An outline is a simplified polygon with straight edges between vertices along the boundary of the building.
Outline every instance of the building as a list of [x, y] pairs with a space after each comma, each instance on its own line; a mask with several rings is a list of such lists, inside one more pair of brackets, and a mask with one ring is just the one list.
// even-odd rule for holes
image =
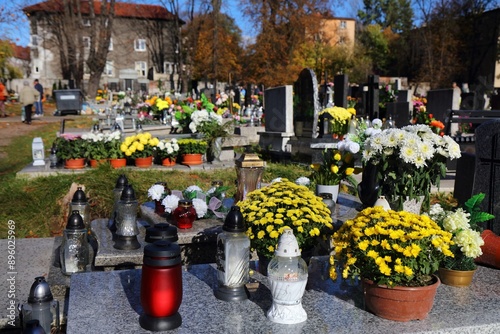
[[[112, 22], [112, 29], [105, 68], [102, 74], [99, 85], [102, 89], [106, 85], [113, 91], [127, 90], [147, 92], [156, 91], [157, 87], [157, 81], [161, 79], [165, 83], [164, 90], [175, 90], [177, 78], [176, 67], [178, 53], [175, 41], [177, 37], [176, 31], [184, 22], [178, 19], [170, 12], [161, 6], [116, 2], [114, 18]], [[66, 1], [60, 0], [48, 0], [22, 9], [30, 20], [31, 36], [29, 47], [31, 55], [31, 77], [39, 78], [43, 85], [48, 88], [58, 85], [68, 85], [71, 89], [73, 84], [72, 80], [63, 80], [61, 60], [68, 56], [62, 55], [67, 49], [60, 47], [61, 41], [57, 34], [65, 34], [72, 35], [72, 31], [66, 31], [63, 19]], [[94, 6], [95, 18], [91, 17], [90, 2], [81, 0], [80, 5], [80, 10], [82, 21], [79, 26], [81, 30], [74, 34], [81, 37], [79, 43], [83, 43], [84, 56], [85, 62], [89, 55], [92, 30], [92, 24], [101, 18], [101, 1], [95, 1]], [[74, 87], [86, 90], [90, 76], [88, 67], [85, 63], [83, 71], [83, 87]]]
[[354, 47], [355, 41], [355, 33], [356, 23], [355, 19], [351, 18], [333, 17], [323, 17], [321, 31], [323, 35], [324, 40], [331, 46], [336, 46], [343, 45], [347, 46], [351, 49], [355, 48]]

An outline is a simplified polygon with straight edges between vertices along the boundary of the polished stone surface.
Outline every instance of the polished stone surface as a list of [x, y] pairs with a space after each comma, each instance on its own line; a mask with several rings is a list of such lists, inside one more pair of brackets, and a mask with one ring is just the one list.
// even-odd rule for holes
[[[328, 277], [327, 258], [313, 258], [309, 268], [309, 280], [303, 299], [303, 306], [308, 316], [308, 321], [295, 325], [281, 325], [270, 322], [266, 317], [266, 311], [270, 308], [272, 300], [268, 285], [267, 278], [255, 272], [251, 279], [259, 283], [258, 287], [250, 293], [250, 299], [242, 302], [226, 302], [216, 299], [213, 293], [216, 286], [216, 271], [213, 265], [206, 264], [183, 267], [183, 301], [179, 311], [184, 323], [170, 333], [366, 333], [500, 333], [500, 320], [497, 315], [500, 304], [500, 271], [483, 267], [477, 270], [472, 285], [466, 288], [458, 288], [442, 285], [438, 289], [433, 308], [425, 320], [406, 322], [396, 322], [383, 319], [363, 310], [361, 287], [340, 281], [332, 282]], [[143, 310], [140, 304], [140, 290], [141, 270], [122, 270], [124, 271], [98, 272], [76, 274], [72, 277], [68, 319], [68, 333], [148, 333], [140, 327], [138, 319]]]

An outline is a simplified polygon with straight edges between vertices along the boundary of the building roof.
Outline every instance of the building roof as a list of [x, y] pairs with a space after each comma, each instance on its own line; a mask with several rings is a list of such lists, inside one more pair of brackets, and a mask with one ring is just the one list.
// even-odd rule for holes
[[[143, 19], [175, 20], [175, 16], [162, 6], [154, 5], [137, 4], [120, 2], [115, 2], [115, 17], [119, 17]], [[39, 12], [53, 13], [62, 12], [64, 7], [64, 3], [63, 0], [47, 0], [30, 6], [24, 7], [23, 11], [28, 15]], [[90, 10], [89, 1], [81, 0], [81, 10], [82, 14], [89, 14]], [[94, 11], [98, 16], [101, 11], [101, 1], [94, 1]]]
[[15, 58], [28, 61], [30, 60], [30, 49], [27, 47], [20, 46], [13, 43], [11, 43], [12, 47], [14, 51], [14, 58]]

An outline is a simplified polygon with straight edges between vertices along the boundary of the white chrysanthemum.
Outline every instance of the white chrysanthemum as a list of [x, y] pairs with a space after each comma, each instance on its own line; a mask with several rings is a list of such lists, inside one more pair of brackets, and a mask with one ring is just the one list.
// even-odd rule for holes
[[206, 201], [203, 200], [198, 198], [195, 198], [192, 200], [193, 204], [194, 209], [195, 207], [196, 213], [198, 218], [203, 218], [206, 214], [208, 210], [208, 205], [207, 207]]
[[443, 227], [444, 227], [446, 231], [453, 232], [456, 230], [461, 229], [468, 229], [469, 227], [469, 220], [470, 214], [462, 209], [463, 208], [460, 208], [446, 216], [443, 220]]
[[169, 213], [173, 212], [177, 207], [180, 199], [178, 196], [174, 195], [168, 195], [162, 200], [162, 204], [165, 208], [165, 211]]
[[413, 162], [416, 167], [419, 168], [427, 166], [425, 158], [420, 154], [419, 155], [418, 153]]
[[305, 177], [300, 177], [295, 180], [295, 183], [299, 185], [308, 186], [311, 182], [309, 178]]
[[347, 150], [348, 151], [352, 153], [355, 154], [359, 152], [361, 147], [360, 147], [359, 143], [350, 141], [350, 143], [349, 141], [346, 148]]
[[400, 157], [404, 162], [414, 164], [415, 160], [417, 156], [417, 152], [413, 146], [406, 146], [406, 145], [401, 148]]
[[347, 141], [345, 140], [343, 140], [337, 143], [337, 149], [341, 151], [344, 151], [345, 149], [345, 145], [346, 147]]
[[484, 245], [484, 241], [481, 237], [479, 232], [469, 229], [465, 229], [458, 231], [453, 240], [460, 248], [464, 255], [471, 258], [476, 258], [482, 254], [481, 246]]
[[274, 179], [270, 182], [273, 183], [280, 182], [283, 180], [281, 179], [283, 178], [279, 177]]
[[419, 150], [420, 154], [424, 157], [425, 160], [431, 159], [434, 155], [435, 154], [435, 150], [429, 142], [425, 141], [419, 145]]
[[203, 192], [201, 188], [200, 187], [195, 185], [192, 185], [186, 188], [186, 192]]
[[429, 215], [434, 221], [438, 221], [444, 216], [445, 212], [441, 205], [438, 203], [437, 203], [430, 206]]
[[164, 186], [159, 184], [154, 184], [156, 185], [151, 186], [148, 191], [148, 197], [156, 201], [162, 200], [163, 194], [165, 190]]

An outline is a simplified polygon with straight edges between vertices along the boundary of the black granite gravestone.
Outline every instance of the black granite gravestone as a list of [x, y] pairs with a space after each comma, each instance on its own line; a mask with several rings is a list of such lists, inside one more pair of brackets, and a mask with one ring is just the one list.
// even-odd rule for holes
[[392, 102], [387, 104], [387, 118], [391, 117], [394, 122], [396, 127], [400, 128], [410, 124], [411, 116], [409, 110], [409, 102]]
[[495, 220], [488, 222], [487, 228], [493, 230], [496, 234], [500, 234], [500, 119], [496, 119], [485, 123], [476, 128], [475, 132], [476, 140], [476, 160], [475, 167], [474, 182], [472, 194], [476, 194], [482, 192], [486, 195], [481, 207], [482, 210], [495, 215]]
[[318, 94], [318, 85], [315, 73], [310, 69], [307, 68], [302, 70], [293, 88], [296, 100], [293, 111], [294, 117], [294, 121], [304, 121], [303, 136], [311, 136], [316, 130], [318, 113], [320, 110], [320, 104]]
[[437, 90], [432, 90], [428, 92], [427, 99], [427, 112], [433, 115], [434, 118], [442, 122], [445, 121], [447, 109], [448, 110], [452, 109], [453, 101], [453, 89], [441, 89]]
[[368, 75], [368, 82], [366, 86], [368, 87], [367, 95], [366, 96], [365, 111], [369, 116], [370, 120], [379, 117], [379, 83], [380, 83], [378, 75]]
[[453, 197], [457, 200], [458, 205], [461, 206], [472, 196], [472, 191], [474, 179], [475, 161], [475, 154], [466, 152], [462, 152], [462, 156], [456, 161], [456, 167], [454, 189]]
[[477, 108], [474, 103], [475, 101], [475, 93], [473, 92], [469, 92], [471, 93], [462, 93], [461, 96], [460, 109], [463, 110], [477, 110]]
[[336, 75], [334, 78], [334, 102], [335, 106], [346, 108], [347, 108], [348, 85], [348, 76], [346, 75]]

